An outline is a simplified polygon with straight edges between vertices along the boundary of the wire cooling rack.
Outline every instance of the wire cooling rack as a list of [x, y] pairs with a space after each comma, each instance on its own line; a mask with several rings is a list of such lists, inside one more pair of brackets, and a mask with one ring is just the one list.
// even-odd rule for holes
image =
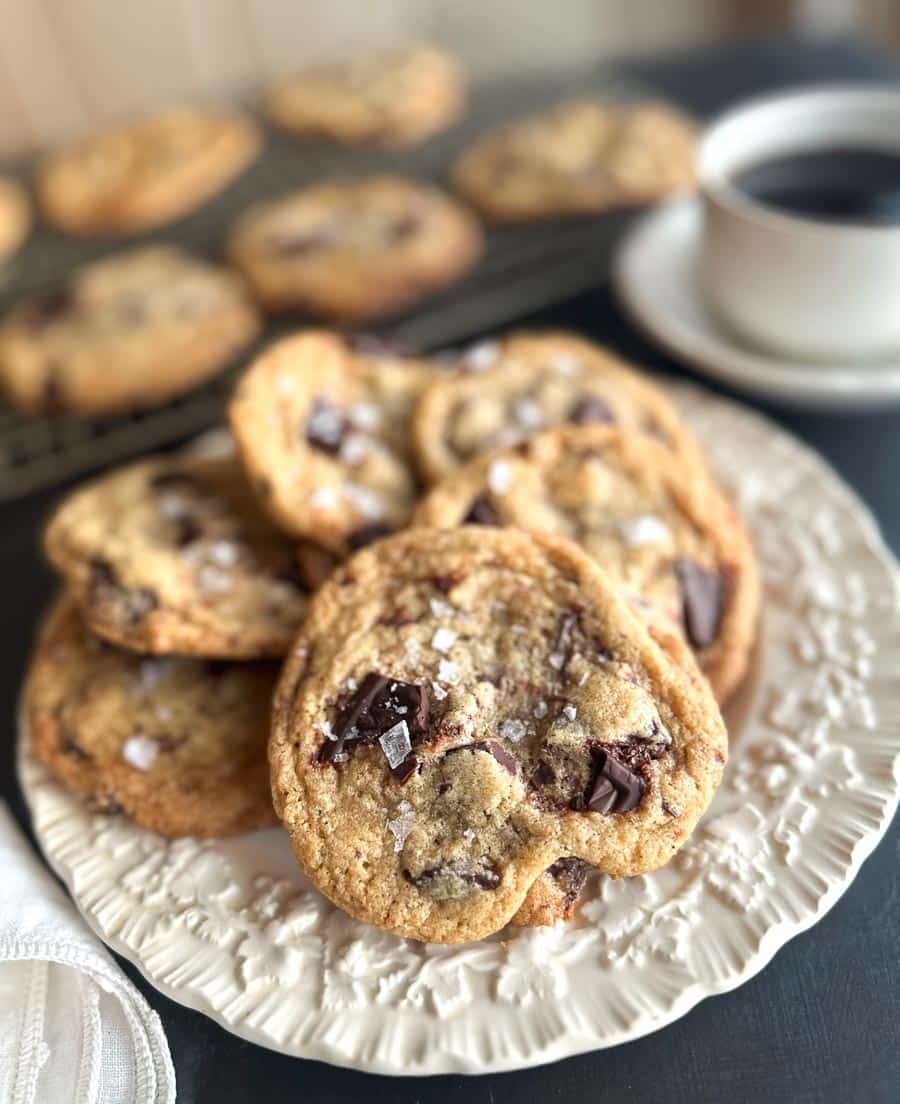
[[[654, 94], [647, 87], [608, 73], [595, 72], [562, 79], [507, 83], [474, 89], [468, 114], [456, 127], [416, 149], [385, 152], [301, 144], [268, 129], [262, 156], [242, 177], [197, 213], [152, 234], [123, 239], [86, 242], [69, 238], [38, 224], [22, 251], [0, 272], [0, 312], [22, 296], [49, 290], [78, 265], [120, 249], [154, 240], [175, 243], [213, 260], [219, 258], [228, 226], [251, 203], [330, 176], [393, 172], [445, 183], [448, 167], [461, 149], [486, 128], [550, 104], [560, 97], [590, 93], [621, 99], [643, 98]], [[423, 353], [469, 338], [600, 284], [607, 275], [612, 246], [630, 216], [617, 212], [590, 219], [492, 229], [488, 233], [484, 257], [470, 275], [394, 323], [375, 330]], [[221, 420], [226, 397], [252, 349], [213, 380], [166, 406], [130, 415], [99, 418], [67, 416], [27, 418], [0, 406], [0, 501], [17, 498], [128, 457], [173, 444]], [[258, 347], [308, 320], [296, 318], [267, 325]], [[10, 166], [15, 174], [27, 179], [30, 166]]]

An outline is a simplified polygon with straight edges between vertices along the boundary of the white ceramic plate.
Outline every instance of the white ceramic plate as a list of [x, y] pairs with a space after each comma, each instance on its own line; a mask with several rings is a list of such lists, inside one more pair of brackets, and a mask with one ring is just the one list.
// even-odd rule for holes
[[752, 676], [729, 712], [733, 749], [723, 785], [693, 837], [669, 866], [655, 874], [617, 883], [596, 876], [577, 922], [548, 929], [508, 932], [487, 942], [459, 947], [416, 944], [353, 921], [331, 906], [296, 870], [284, 833], [274, 830], [227, 841], [165, 841], [120, 819], [92, 814], [21, 749], [20, 772], [39, 842], [93, 928], [168, 997], [205, 1013], [238, 1035], [286, 1053], [392, 1074], [475, 1073], [525, 1067], [633, 1039], [681, 1016], [702, 998], [733, 988], [760, 970], [783, 943], [815, 922], [836, 901], [885, 830], [897, 804], [900, 763], [900, 620], [896, 568], [866, 510], [820, 459], [764, 419], [695, 389], [679, 388], [674, 395], [706, 445], [719, 476], [734, 491], [755, 538], [766, 588], [761, 643]]
[[640, 219], [628, 233], [615, 259], [613, 275], [615, 289], [626, 310], [650, 337], [700, 371], [740, 389], [794, 406], [843, 411], [880, 407], [900, 402], [900, 357], [890, 362], [847, 364], [810, 364], [783, 360], [740, 344], [711, 315], [701, 295], [697, 275], [702, 215], [699, 201], [692, 199], [663, 206]]

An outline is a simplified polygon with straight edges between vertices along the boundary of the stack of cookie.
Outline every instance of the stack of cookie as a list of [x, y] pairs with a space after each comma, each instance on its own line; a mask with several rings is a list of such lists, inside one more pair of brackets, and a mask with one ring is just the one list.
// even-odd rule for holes
[[709, 474], [699, 447], [661, 391], [614, 356], [574, 335], [517, 333], [438, 361], [407, 357], [377, 342], [313, 330], [274, 344], [250, 366], [229, 407], [237, 456], [160, 458], [117, 471], [67, 498], [47, 527], [46, 551], [67, 587], [38, 644], [25, 699], [33, 748], [63, 782], [96, 803], [164, 834], [225, 834], [282, 820], [303, 871], [348, 914], [411, 938], [448, 943], [483, 938], [510, 923], [541, 924], [571, 917], [591, 867], [615, 878], [648, 872], [666, 862], [688, 837], [715, 792], [728, 753], [720, 706], [744, 676], [754, 636], [759, 588], [753, 554], [740, 520]]

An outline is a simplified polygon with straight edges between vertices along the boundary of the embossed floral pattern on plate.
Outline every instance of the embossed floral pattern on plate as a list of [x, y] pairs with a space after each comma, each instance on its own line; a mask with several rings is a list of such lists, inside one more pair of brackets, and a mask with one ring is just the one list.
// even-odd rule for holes
[[297, 871], [284, 834], [274, 829], [228, 841], [165, 841], [120, 819], [96, 815], [64, 790], [22, 749], [19, 766], [39, 842], [93, 927], [168, 996], [204, 1012], [238, 1035], [292, 1054], [385, 1073], [483, 1072], [523, 1067], [628, 1040], [671, 1022], [703, 997], [732, 988], [758, 971], [784, 942], [816, 921], [849, 885], [858, 867], [881, 837], [896, 807], [900, 769], [900, 707], [895, 676], [900, 667], [900, 612], [896, 568], [865, 509], [818, 457], [758, 415], [683, 384], [673, 395], [707, 447], [716, 472], [738, 500], [757, 545], [765, 587], [761, 637], [752, 675], [728, 711], [733, 747], [724, 783], [693, 837], [670, 865], [652, 875], [618, 883], [594, 876], [577, 922], [550, 929], [509, 930], [483, 943], [453, 948], [416, 944], [355, 922], [330, 905]]

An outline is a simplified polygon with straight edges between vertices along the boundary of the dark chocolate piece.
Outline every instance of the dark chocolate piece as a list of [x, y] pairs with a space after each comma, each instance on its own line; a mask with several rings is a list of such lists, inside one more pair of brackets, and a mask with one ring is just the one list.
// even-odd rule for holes
[[724, 589], [721, 575], [705, 568], [693, 560], [682, 558], [675, 561], [675, 570], [681, 587], [684, 624], [690, 642], [694, 648], [704, 648], [713, 643], [718, 634], [724, 603]]
[[401, 721], [405, 720], [413, 747], [428, 735], [430, 707], [429, 687], [395, 681], [374, 671], [366, 676], [351, 700], [342, 711], [334, 727], [335, 740], [325, 740], [318, 754], [319, 761], [332, 761], [346, 752], [348, 744], [372, 744], [384, 733]]
[[585, 395], [576, 404], [572, 410], [569, 420], [576, 424], [614, 424], [616, 420], [611, 409], [598, 395]]
[[598, 749], [595, 753], [597, 767], [590, 794], [587, 799], [587, 809], [592, 812], [607, 814], [628, 812], [637, 807], [646, 791], [646, 784], [641, 775], [633, 771], [615, 759], [605, 751]]
[[463, 520], [463, 524], [476, 524], [494, 526], [500, 526], [502, 522], [498, 512], [488, 497], [483, 495], [476, 498], [471, 505], [468, 513]]
[[344, 416], [337, 406], [325, 397], [316, 396], [304, 427], [304, 434], [308, 443], [324, 452], [334, 455], [339, 453], [346, 426]]

